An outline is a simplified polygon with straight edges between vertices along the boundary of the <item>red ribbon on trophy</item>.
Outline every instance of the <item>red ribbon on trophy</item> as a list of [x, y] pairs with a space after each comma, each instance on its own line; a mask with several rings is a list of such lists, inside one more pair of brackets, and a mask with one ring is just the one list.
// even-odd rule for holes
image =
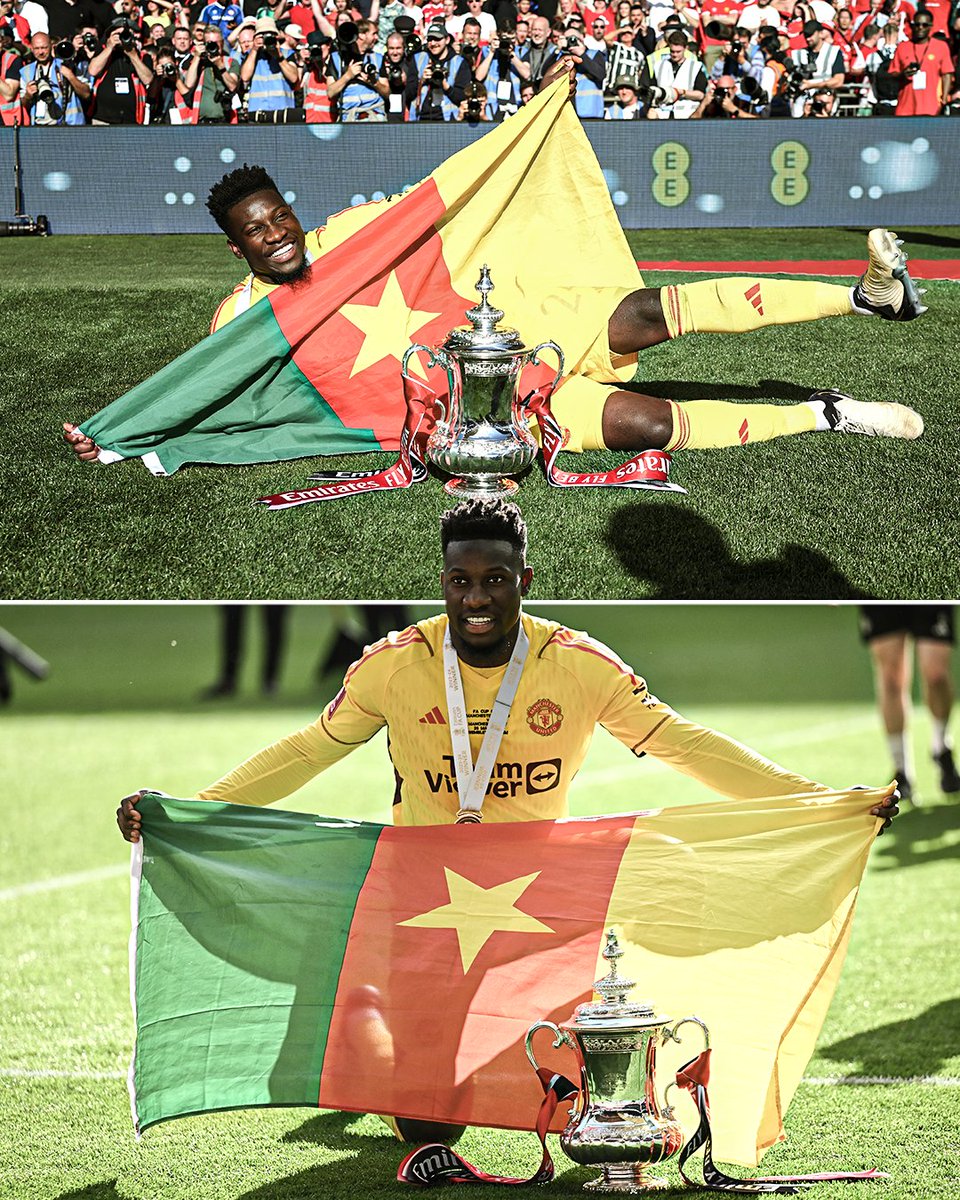
[[[261, 497], [256, 501], [273, 511], [365, 493], [411, 487], [427, 479], [426, 443], [437, 422], [439, 412], [444, 411], [441, 397], [426, 383], [404, 376], [404, 392], [407, 409], [397, 462], [387, 469], [358, 472], [325, 472], [311, 476], [309, 481], [319, 486]], [[547, 481], [554, 487], [617, 487], [664, 490], [686, 494], [685, 489], [669, 481], [671, 455], [661, 450], [644, 451], [614, 469], [592, 473], [564, 471], [556, 466], [556, 459], [563, 447], [563, 431], [550, 409], [551, 383], [536, 388], [522, 400], [520, 406], [537, 420]]]
[[[698, 1127], [681, 1151], [678, 1161], [680, 1175], [687, 1185], [707, 1190], [753, 1195], [769, 1194], [794, 1195], [818, 1182], [875, 1180], [890, 1177], [877, 1169], [858, 1172], [837, 1172], [790, 1176], [759, 1177], [743, 1179], [727, 1175], [713, 1163], [708, 1088], [711, 1052], [709, 1048], [678, 1070], [675, 1083], [691, 1095], [700, 1118]], [[517, 1185], [546, 1183], [553, 1179], [555, 1170], [546, 1142], [546, 1134], [558, 1103], [574, 1100], [579, 1091], [566, 1077], [541, 1067], [536, 1073], [545, 1093], [536, 1121], [536, 1131], [542, 1146], [541, 1164], [533, 1175], [524, 1179], [491, 1175], [473, 1166], [447, 1146], [437, 1143], [422, 1146], [406, 1156], [399, 1166], [398, 1181], [426, 1187], [447, 1184], [489, 1183]], [[689, 1177], [684, 1168], [687, 1162], [702, 1147], [704, 1151], [702, 1167], [703, 1181], [699, 1182]]]

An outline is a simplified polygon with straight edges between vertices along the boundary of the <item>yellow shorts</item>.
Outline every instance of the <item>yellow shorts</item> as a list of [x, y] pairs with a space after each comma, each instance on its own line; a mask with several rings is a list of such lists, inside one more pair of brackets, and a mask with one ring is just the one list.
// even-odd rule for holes
[[609, 318], [623, 299], [637, 289], [633, 287], [608, 288], [607, 320], [589, 348], [577, 363], [565, 363], [565, 370], [572, 372], [564, 376], [551, 398], [551, 409], [565, 433], [564, 449], [575, 452], [596, 449], [606, 449], [602, 434], [602, 414], [608, 395], [621, 384], [634, 379], [638, 358], [637, 354], [615, 355], [610, 351], [607, 325]]

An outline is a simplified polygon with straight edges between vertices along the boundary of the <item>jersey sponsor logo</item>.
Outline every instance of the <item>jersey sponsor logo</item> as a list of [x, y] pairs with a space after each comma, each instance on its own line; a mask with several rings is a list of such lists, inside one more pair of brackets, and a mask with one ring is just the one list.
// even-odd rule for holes
[[434, 725], [442, 725], [447, 724], [445, 717], [437, 705], [419, 719], [419, 723], [424, 723]]
[[[511, 798], [523, 793], [532, 794], [548, 792], [558, 787], [562, 776], [562, 759], [558, 758], [524, 764], [519, 762], [496, 762], [485, 795], [497, 798]], [[453, 755], [444, 755], [441, 760], [443, 768], [435, 772], [424, 768], [424, 776], [431, 794], [456, 794], [458, 790]]]
[[529, 764], [526, 769], [527, 791], [532, 794], [546, 792], [554, 789], [559, 785], [562, 771], [562, 760], [558, 758]]
[[531, 729], [536, 733], [542, 736], [549, 736], [557, 732], [561, 727], [563, 716], [560, 706], [548, 698], [541, 698], [534, 702], [527, 710], [527, 721]]

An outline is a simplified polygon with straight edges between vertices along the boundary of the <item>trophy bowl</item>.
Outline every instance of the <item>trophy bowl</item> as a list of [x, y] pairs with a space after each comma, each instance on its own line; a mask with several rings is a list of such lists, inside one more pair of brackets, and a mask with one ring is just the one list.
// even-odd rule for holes
[[494, 288], [487, 265], [483, 265], [477, 286], [482, 301], [465, 313], [470, 324], [452, 329], [440, 347], [411, 346], [403, 358], [403, 376], [408, 379], [407, 365], [411, 354], [424, 350], [429, 356], [429, 365], [440, 365], [447, 371], [449, 400], [428, 440], [425, 451], [428, 462], [452, 477], [444, 486], [447, 493], [460, 499], [472, 496], [505, 496], [514, 494], [519, 486], [515, 479], [535, 461], [539, 446], [527, 427], [520, 387], [524, 366], [540, 364], [539, 351], [553, 349], [560, 363], [552, 387], [556, 386], [563, 371], [563, 353], [555, 342], [545, 342], [531, 348], [525, 346], [517, 330], [500, 325], [505, 313], [489, 304], [489, 294]]

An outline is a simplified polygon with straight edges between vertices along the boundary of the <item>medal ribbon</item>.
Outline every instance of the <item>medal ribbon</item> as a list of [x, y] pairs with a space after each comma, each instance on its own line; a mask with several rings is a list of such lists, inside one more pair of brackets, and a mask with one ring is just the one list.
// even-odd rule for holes
[[[425, 451], [427, 441], [436, 424], [441, 407], [440, 397], [429, 385], [404, 376], [404, 390], [407, 412], [401, 436], [398, 460], [390, 468], [359, 472], [345, 471], [318, 473], [308, 478], [321, 486], [260, 497], [256, 502], [272, 511], [369, 492], [407, 488], [428, 478]], [[685, 494], [685, 489], [669, 481], [671, 455], [661, 450], [644, 451], [614, 469], [593, 473], [569, 472], [556, 467], [556, 460], [563, 447], [563, 431], [550, 410], [551, 384], [536, 389], [520, 402], [520, 407], [534, 416], [539, 426], [545, 474], [550, 485], [556, 487], [619, 487], [670, 491]]]
[[[889, 1178], [879, 1170], [739, 1179], [723, 1172], [713, 1163], [708, 1090], [711, 1051], [708, 1049], [679, 1069], [675, 1082], [692, 1096], [700, 1119], [698, 1127], [681, 1151], [678, 1162], [681, 1177], [688, 1186], [737, 1194], [796, 1194], [820, 1181], [862, 1181]], [[541, 1067], [536, 1074], [546, 1094], [537, 1118], [536, 1129], [543, 1151], [540, 1167], [529, 1179], [521, 1179], [489, 1175], [468, 1163], [447, 1146], [432, 1144], [417, 1148], [400, 1163], [398, 1181], [423, 1186], [476, 1183], [521, 1184], [550, 1182], [554, 1175], [554, 1166], [544, 1139], [559, 1102], [575, 1100], [578, 1088], [564, 1077]], [[689, 1177], [683, 1167], [701, 1146], [704, 1150], [701, 1183]]]
[[453, 646], [448, 624], [443, 647], [444, 677], [450, 734], [458, 786], [460, 809], [457, 822], [479, 822], [487, 786], [490, 780], [529, 649], [529, 641], [521, 621], [518, 626], [518, 636], [493, 705], [475, 766], [472, 759], [466, 708], [458, 657]]

